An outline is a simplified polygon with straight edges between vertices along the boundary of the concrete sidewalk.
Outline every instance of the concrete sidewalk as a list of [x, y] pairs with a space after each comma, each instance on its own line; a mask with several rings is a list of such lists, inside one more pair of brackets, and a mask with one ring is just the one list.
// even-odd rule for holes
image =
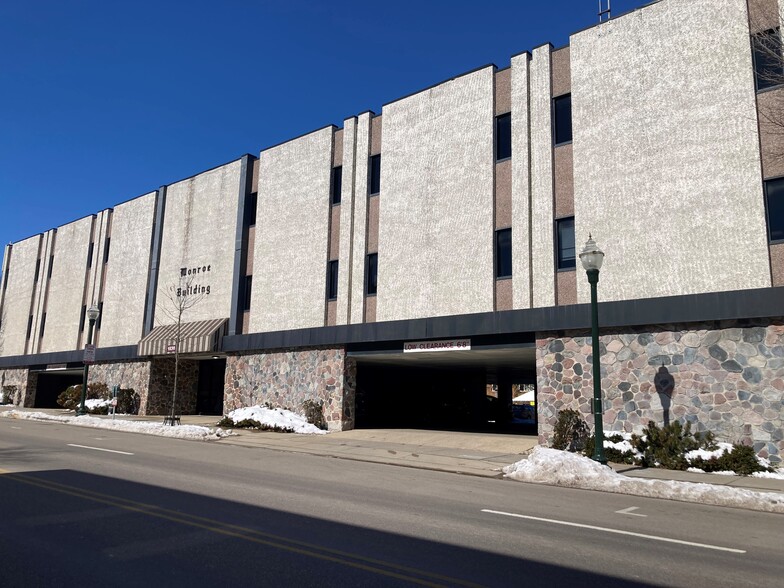
[[[536, 437], [526, 435], [397, 429], [361, 429], [318, 435], [301, 435], [244, 429], [233, 429], [235, 435], [223, 438], [214, 443], [297, 453], [472, 475], [484, 477], [502, 477], [501, 468], [523, 459], [538, 443]], [[610, 464], [613, 469], [630, 477], [703, 483], [762, 491], [784, 493], [784, 480], [698, 473], [632, 466], [625, 464]], [[183, 415], [182, 424], [216, 427], [219, 416]], [[60, 409], [21, 409], [17, 407], [2, 407], [60, 415], [73, 415], [72, 411]], [[122, 415], [121, 419], [162, 422], [163, 416], [130, 416]]]

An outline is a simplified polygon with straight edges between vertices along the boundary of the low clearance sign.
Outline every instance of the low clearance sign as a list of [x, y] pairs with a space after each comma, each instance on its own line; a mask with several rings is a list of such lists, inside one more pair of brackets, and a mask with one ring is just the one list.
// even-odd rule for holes
[[411, 342], [405, 342], [403, 348], [404, 353], [427, 352], [461, 351], [470, 350], [471, 346], [470, 339], [451, 339], [449, 340]]

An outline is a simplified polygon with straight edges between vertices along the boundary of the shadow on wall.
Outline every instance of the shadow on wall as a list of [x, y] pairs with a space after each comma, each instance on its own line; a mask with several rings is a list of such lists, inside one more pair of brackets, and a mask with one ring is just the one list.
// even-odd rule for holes
[[663, 364], [659, 369], [654, 377], [654, 383], [655, 389], [659, 397], [663, 410], [663, 415], [664, 427], [669, 426], [670, 422], [670, 408], [672, 400], [672, 395], [674, 388], [674, 377]]

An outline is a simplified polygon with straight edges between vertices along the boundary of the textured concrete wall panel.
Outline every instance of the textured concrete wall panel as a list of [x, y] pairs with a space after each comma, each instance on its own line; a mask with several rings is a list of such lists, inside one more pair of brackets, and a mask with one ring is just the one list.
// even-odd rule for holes
[[342, 185], [340, 215], [340, 222], [341, 228], [339, 250], [343, 252], [343, 258], [339, 264], [338, 281], [338, 295], [336, 307], [335, 324], [348, 324], [352, 297], [353, 293], [351, 286], [353, 255], [352, 244], [354, 229], [355, 190], [355, 168], [356, 118], [351, 118], [344, 121], [344, 127], [342, 135], [342, 162]]
[[495, 76], [494, 95], [495, 104], [494, 109], [495, 115], [500, 115], [510, 112], [511, 108], [511, 67], [506, 69], [496, 72]]
[[530, 56], [526, 53], [512, 58], [511, 63], [512, 154], [511, 164], [512, 254], [513, 275], [512, 279], [513, 301], [513, 308], [529, 308], [531, 304], [531, 249], [530, 212], [531, 196], [529, 158], [530, 151], [529, 134], [529, 78]]
[[8, 273], [3, 312], [4, 316], [3, 344], [0, 354], [8, 356], [20, 355], [25, 352], [25, 347], [28, 319], [35, 286], [34, 280], [36, 263], [42, 236], [37, 235], [13, 244]]
[[106, 268], [106, 281], [103, 298], [103, 315], [101, 332], [101, 345], [105, 347], [136, 344], [142, 336], [145, 304], [156, 196], [154, 192], [114, 207], [112, 219], [112, 238], [110, 248], [110, 258]]
[[[235, 241], [241, 167], [241, 161], [237, 160], [167, 187], [165, 215], [161, 248], [155, 321], [156, 325], [173, 323], [163, 310], [173, 306], [170, 297], [171, 289], [187, 284], [204, 292], [200, 301], [182, 317], [185, 322], [229, 317], [231, 308]], [[182, 268], [193, 273], [181, 277]]]
[[553, 252], [554, 248], [553, 171], [553, 143], [551, 125], [551, 74], [550, 45], [545, 45], [534, 50], [531, 63], [530, 95], [531, 129], [531, 223], [532, 243], [531, 247], [533, 294], [532, 307], [554, 306], [555, 302], [555, 268]]
[[493, 67], [487, 67], [386, 106], [384, 116], [384, 148], [381, 173], [381, 193], [383, 201], [380, 211], [377, 319], [381, 321], [491, 311], [493, 306]]
[[495, 165], [495, 229], [511, 227], [512, 223], [512, 160], [508, 159]]
[[[606, 254], [599, 290], [604, 301], [765, 287], [771, 284], [760, 168], [753, 76], [745, 0], [667, 0], [576, 34], [571, 40], [576, 239], [578, 251], [591, 232]], [[587, 280], [577, 280], [579, 301], [590, 299]], [[716, 43], [716, 32], [721, 30], [721, 43]]]
[[554, 182], [555, 218], [560, 218], [574, 215], [574, 188], [573, 165], [573, 144], [563, 144], [554, 149]]
[[85, 280], [93, 217], [86, 217], [58, 228], [54, 250], [54, 261], [48, 287], [49, 291], [46, 306], [47, 317], [43, 336], [40, 342], [39, 352], [50, 352], [72, 350], [78, 348], [79, 325], [84, 293]]
[[254, 256], [253, 305], [251, 311], [251, 331], [258, 332], [324, 326], [326, 303], [325, 294], [327, 269], [329, 202], [333, 129], [325, 128], [260, 153], [260, 161], [257, 232], [255, 241]]
[[552, 76], [552, 96], [557, 97], [571, 92], [570, 47], [567, 46], [551, 52]]
[[[350, 284], [351, 292], [349, 324], [355, 324], [364, 322], [364, 300], [365, 262], [367, 242], [368, 202], [368, 158], [370, 150], [370, 135], [371, 119], [369, 113], [358, 116], [356, 128], [356, 165], [354, 174], [355, 190], [352, 245], [351, 278]], [[384, 165], [382, 161], [382, 170]]]

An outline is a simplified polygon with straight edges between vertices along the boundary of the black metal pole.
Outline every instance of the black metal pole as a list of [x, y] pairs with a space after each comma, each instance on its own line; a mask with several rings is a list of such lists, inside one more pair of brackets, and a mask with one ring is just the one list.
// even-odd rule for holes
[[594, 431], [594, 452], [593, 459], [602, 464], [607, 464], [603, 449], [604, 436], [603, 431], [603, 410], [601, 390], [601, 378], [598, 317], [597, 288], [599, 273], [599, 269], [592, 269], [587, 271], [588, 280], [590, 284], [591, 294], [592, 351], [592, 361], [594, 396], [593, 395]]
[[[76, 412], [77, 415], [83, 415], [87, 413], [85, 406], [87, 388], [89, 364], [85, 363], [83, 370], [83, 376], [80, 405]], [[92, 340], [93, 330], [95, 319], [89, 319], [87, 345], [92, 345]]]

